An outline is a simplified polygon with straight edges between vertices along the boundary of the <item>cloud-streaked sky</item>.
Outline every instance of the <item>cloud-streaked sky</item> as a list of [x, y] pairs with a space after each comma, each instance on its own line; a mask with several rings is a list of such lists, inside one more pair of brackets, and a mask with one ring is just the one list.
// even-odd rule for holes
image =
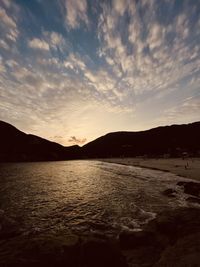
[[80, 144], [112, 131], [127, 130], [134, 131], [147, 129], [160, 125], [167, 125], [177, 123], [186, 123], [200, 120], [200, 0], [79, 0], [0, 0], [0, 119], [9, 122], [25, 132], [32, 133], [65, 145]]

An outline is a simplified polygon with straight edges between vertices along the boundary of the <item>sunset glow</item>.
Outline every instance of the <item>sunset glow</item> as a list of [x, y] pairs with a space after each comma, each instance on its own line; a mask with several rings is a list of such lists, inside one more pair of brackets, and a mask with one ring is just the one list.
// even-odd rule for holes
[[143, 0], [139, 1], [123, 0], [104, 1], [70, 0], [37, 0], [33, 1], [15, 0], [0, 0], [0, 119], [8, 122], [28, 133], [32, 133], [65, 145], [77, 144], [81, 145], [109, 132], [124, 130], [134, 131], [147, 129], [156, 126], [177, 123], [186, 123], [200, 120], [200, 44], [200, 0], [185, 1], [165, 0]]

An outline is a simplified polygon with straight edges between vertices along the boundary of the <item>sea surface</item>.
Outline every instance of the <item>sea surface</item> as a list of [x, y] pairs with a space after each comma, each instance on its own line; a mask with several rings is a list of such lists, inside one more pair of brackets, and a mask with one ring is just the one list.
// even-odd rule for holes
[[[120, 232], [125, 230], [132, 231], [139, 231], [149, 221], [156, 217], [157, 212], [183, 206], [192, 205], [186, 202], [187, 195], [184, 194], [182, 188], [175, 185], [179, 181], [188, 180], [170, 173], [136, 167], [98, 161], [87, 160], [77, 161], [48, 162], [36, 163], [14, 163], [0, 164], [0, 234], [13, 229], [19, 231], [21, 235], [25, 236], [41, 233], [55, 233], [58, 231], [63, 231], [83, 235], [87, 235], [91, 233], [104, 234], [112, 236], [117, 236]], [[177, 190], [175, 196], [170, 198], [163, 195], [163, 191], [169, 188], [173, 188]]]

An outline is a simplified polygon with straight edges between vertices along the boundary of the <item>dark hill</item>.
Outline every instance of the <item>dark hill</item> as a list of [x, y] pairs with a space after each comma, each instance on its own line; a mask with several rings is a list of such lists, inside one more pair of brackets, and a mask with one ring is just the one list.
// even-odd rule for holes
[[182, 125], [175, 125], [169, 126], [159, 127], [144, 131], [138, 132], [116, 132], [107, 134], [83, 146], [83, 154], [90, 158], [91, 157], [117, 157], [122, 156], [126, 157], [143, 156], [143, 155], [150, 156], [159, 156], [164, 154], [168, 154], [171, 156], [180, 156], [184, 151], [189, 153], [192, 155], [197, 155], [200, 151], [200, 122], [190, 123], [192, 124]]
[[39, 161], [62, 160], [82, 158], [113, 157], [120, 157], [149, 156], [155, 157], [167, 154], [170, 156], [180, 156], [183, 152], [187, 152], [191, 155], [196, 156], [200, 156], [200, 122], [197, 122], [185, 125], [176, 125], [160, 127], [140, 132], [118, 132], [110, 133], [95, 140], [87, 144], [81, 148], [78, 146], [65, 147], [57, 143], [49, 141], [37, 136], [23, 133], [13, 126], [0, 120], [0, 161]]
[[63, 146], [54, 142], [52, 142], [37, 136], [23, 133], [13, 126], [5, 122], [0, 121], [0, 161], [41, 161], [56, 160], [69, 159], [76, 158], [78, 153], [80, 149], [78, 146], [66, 147]]

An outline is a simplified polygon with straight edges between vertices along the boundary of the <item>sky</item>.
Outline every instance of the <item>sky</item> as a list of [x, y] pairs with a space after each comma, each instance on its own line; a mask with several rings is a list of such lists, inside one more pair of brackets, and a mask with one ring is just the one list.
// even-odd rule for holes
[[26, 133], [32, 133], [67, 146], [76, 144], [81, 145], [109, 132], [120, 131], [137, 131], [165, 125], [188, 123], [200, 120], [200, 0], [50, 0], [0, 0], [0, 119], [12, 124]]

